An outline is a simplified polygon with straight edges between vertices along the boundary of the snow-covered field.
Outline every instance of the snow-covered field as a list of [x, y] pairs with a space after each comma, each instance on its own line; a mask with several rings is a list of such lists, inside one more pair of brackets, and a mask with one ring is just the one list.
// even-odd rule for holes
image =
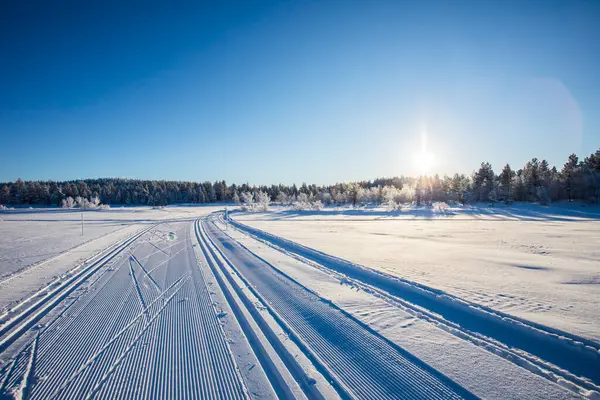
[[78, 209], [68, 210], [50, 208], [18, 209], [0, 212], [0, 310], [31, 294], [58, 276], [65, 273], [116, 242], [155, 222], [186, 218], [192, 219], [201, 215], [205, 215], [222, 207], [196, 207], [174, 206], [157, 209], [146, 207], [132, 207], [84, 212], [84, 229], [81, 235], [81, 213]]
[[[18, 209], [0, 212], [0, 279], [24, 268], [61, 254], [80, 245], [97, 239], [133, 225], [142, 226], [156, 221], [177, 218], [191, 218], [214, 210], [214, 207], [168, 207], [156, 210], [149, 207], [130, 207], [104, 210], [79, 212], [76, 208], [69, 210], [46, 208]], [[84, 227], [82, 236], [81, 221], [83, 213]]]
[[235, 220], [338, 257], [444, 291], [462, 298], [500, 311], [583, 336], [600, 342], [600, 207], [573, 205], [546, 207], [531, 205], [516, 205], [511, 207], [501, 206], [495, 208], [477, 207], [438, 209], [409, 209], [391, 214], [382, 210], [327, 209], [322, 211], [297, 211], [273, 208], [273, 213], [235, 213]]
[[282, 272], [316, 293], [327, 302], [331, 302], [374, 330], [390, 341], [413, 354], [467, 389], [473, 394], [482, 398], [495, 399], [516, 399], [523, 398], [525, 393], [529, 399], [566, 398], [572, 395], [549, 383], [544, 379], [503, 356], [498, 356], [503, 353], [491, 343], [481, 343], [444, 326], [433, 323], [418, 312], [390, 302], [366, 290], [357, 290], [361, 287], [344, 277], [337, 276], [326, 269], [317, 268], [283, 253], [249, 237], [241, 231], [229, 228], [227, 234]]
[[55, 398], [217, 398], [228, 399], [321, 398], [552, 399], [600, 398], [600, 348], [596, 310], [598, 298], [597, 266], [598, 216], [593, 209], [555, 209], [519, 206], [510, 208], [411, 209], [391, 214], [382, 210], [331, 210], [303, 212], [274, 208], [268, 213], [234, 212], [228, 224], [218, 207], [169, 207], [157, 210], [146, 207], [86, 212], [84, 236], [80, 236], [80, 212], [44, 209], [1, 213], [3, 272], [0, 282], [0, 398], [38, 399]]

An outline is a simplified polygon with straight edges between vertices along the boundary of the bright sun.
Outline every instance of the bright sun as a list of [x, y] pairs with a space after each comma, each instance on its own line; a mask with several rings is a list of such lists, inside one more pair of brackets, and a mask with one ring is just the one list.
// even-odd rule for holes
[[415, 167], [421, 175], [425, 175], [429, 173], [432, 169], [435, 163], [435, 155], [427, 150], [427, 132], [424, 128], [421, 135], [421, 151], [415, 154], [413, 160]]
[[435, 157], [433, 153], [427, 152], [420, 152], [415, 155], [414, 160], [415, 166], [420, 173], [420, 174], [424, 175], [428, 174], [431, 170], [435, 163]]

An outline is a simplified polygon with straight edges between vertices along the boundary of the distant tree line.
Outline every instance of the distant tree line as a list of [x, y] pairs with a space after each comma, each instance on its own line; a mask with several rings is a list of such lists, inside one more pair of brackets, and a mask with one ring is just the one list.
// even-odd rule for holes
[[304, 184], [260, 186], [228, 184], [224, 181], [209, 182], [167, 181], [104, 178], [61, 182], [47, 181], [24, 181], [20, 179], [14, 182], [0, 183], [0, 204], [13, 206], [28, 205], [61, 206], [67, 198], [98, 199], [104, 205], [146, 205], [157, 206], [186, 203], [245, 202], [249, 197], [259, 199], [261, 204], [268, 200], [273, 203], [294, 204], [301, 208], [318, 202], [318, 206], [333, 204], [387, 204], [391, 209], [403, 203], [430, 204], [435, 201], [477, 202], [518, 201], [538, 202], [545, 204], [559, 200], [581, 200], [596, 203], [600, 202], [600, 150], [581, 160], [574, 154], [570, 155], [562, 168], [550, 167], [546, 160], [531, 159], [523, 168], [514, 171], [508, 163], [496, 174], [489, 162], [483, 162], [471, 176], [460, 174], [449, 176], [395, 177], [322, 186]]

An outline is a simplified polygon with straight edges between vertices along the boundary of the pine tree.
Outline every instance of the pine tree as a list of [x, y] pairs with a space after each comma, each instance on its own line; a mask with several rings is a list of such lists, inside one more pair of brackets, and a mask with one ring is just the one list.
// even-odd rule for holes
[[561, 174], [564, 180], [565, 184], [565, 189], [567, 193], [568, 197], [568, 201], [572, 201], [574, 191], [578, 165], [578, 157], [574, 153], [569, 156], [568, 161], [564, 165]]
[[523, 170], [523, 175], [522, 175], [527, 197], [528, 197], [528, 200], [533, 201], [537, 199], [537, 189], [540, 185], [540, 161], [536, 158], [534, 158], [526, 164]]
[[586, 194], [590, 200], [596, 203], [600, 202], [600, 149], [584, 159], [583, 165], [586, 183]]
[[489, 195], [491, 191], [494, 187], [494, 183], [495, 175], [492, 168], [491, 164], [488, 162], [482, 162], [479, 170], [473, 174], [473, 190], [475, 197], [475, 201], [485, 201], [489, 200]]
[[198, 190], [198, 201], [201, 203], [206, 203], [207, 201], [207, 197], [204, 189], [201, 185]]
[[503, 168], [499, 176], [499, 180], [501, 188], [502, 195], [504, 198], [505, 202], [508, 202], [512, 199], [511, 186], [515, 172], [511, 168], [508, 162]]
[[2, 187], [0, 190], [0, 204], [8, 204], [10, 201], [10, 190], [9, 186], [5, 184]]

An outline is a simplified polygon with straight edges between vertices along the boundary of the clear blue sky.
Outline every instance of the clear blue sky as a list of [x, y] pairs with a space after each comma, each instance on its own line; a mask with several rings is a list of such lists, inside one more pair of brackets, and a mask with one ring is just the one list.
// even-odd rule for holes
[[497, 172], [506, 161], [518, 169], [534, 155], [560, 167], [572, 151], [583, 157], [600, 147], [600, 0], [441, 1], [379, 1], [202, 2], [110, 1], [1, 2], [0, 10], [0, 181], [21, 179], [69, 179], [101, 177], [190, 180], [217, 180], [261, 184], [303, 182], [325, 183], [418, 173], [413, 156], [421, 149], [421, 132], [427, 131], [428, 152], [435, 154], [433, 173], [471, 172], [482, 160], [490, 161]]

